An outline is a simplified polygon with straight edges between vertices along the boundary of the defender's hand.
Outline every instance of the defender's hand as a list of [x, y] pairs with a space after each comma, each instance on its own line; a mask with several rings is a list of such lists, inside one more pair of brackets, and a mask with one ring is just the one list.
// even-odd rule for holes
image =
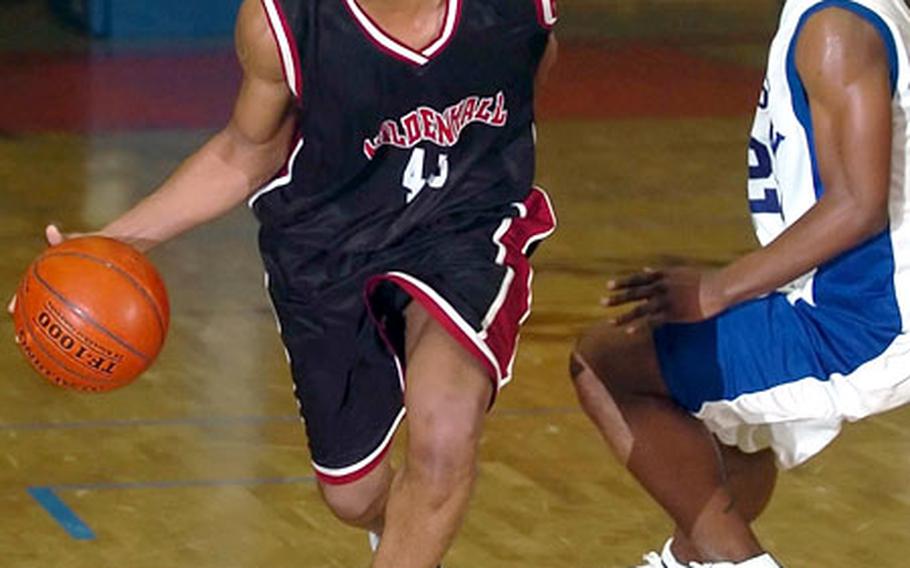
[[632, 333], [646, 327], [654, 328], [669, 322], [690, 323], [701, 321], [716, 315], [727, 308], [714, 282], [715, 273], [686, 267], [679, 267], [659, 270], [648, 269], [625, 277], [610, 280], [607, 285], [609, 295], [602, 300], [603, 306], [612, 307], [636, 303], [634, 307], [612, 320], [615, 326], [625, 327], [627, 332]]

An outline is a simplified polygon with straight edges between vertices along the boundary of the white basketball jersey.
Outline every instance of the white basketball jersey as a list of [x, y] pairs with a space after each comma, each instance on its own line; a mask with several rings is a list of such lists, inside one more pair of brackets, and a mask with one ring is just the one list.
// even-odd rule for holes
[[[910, 108], [910, 65], [907, 48], [910, 43], [910, 11], [902, 0], [788, 0], [783, 9], [779, 28], [771, 46], [766, 77], [760, 97], [749, 147], [749, 204], [758, 238], [762, 245], [767, 245], [810, 209], [824, 192], [815, 157], [811, 112], [804, 89], [796, 70], [795, 53], [799, 33], [810, 15], [827, 8], [847, 9], [864, 18], [876, 27], [884, 41], [891, 68], [893, 92], [893, 131], [890, 212], [890, 234], [860, 247], [875, 246], [878, 250], [862, 257], [864, 261], [875, 266], [864, 266], [862, 270], [889, 271], [893, 274], [894, 291], [900, 314], [910, 316], [910, 229], [905, 222], [908, 214], [908, 155], [910, 141], [907, 118]], [[819, 298], [814, 270], [789, 286], [791, 302], [803, 300], [814, 306]], [[840, 270], [825, 286], [849, 289], [853, 285], [862, 287], [859, 273], [854, 283], [849, 271]], [[902, 317], [904, 331], [908, 329], [908, 317]]]

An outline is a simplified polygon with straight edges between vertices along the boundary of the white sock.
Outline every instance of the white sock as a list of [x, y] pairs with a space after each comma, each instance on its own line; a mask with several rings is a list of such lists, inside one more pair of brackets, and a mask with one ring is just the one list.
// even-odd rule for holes
[[370, 547], [373, 553], [377, 551], [379, 547], [381, 538], [379, 534], [368, 530], [368, 536]]

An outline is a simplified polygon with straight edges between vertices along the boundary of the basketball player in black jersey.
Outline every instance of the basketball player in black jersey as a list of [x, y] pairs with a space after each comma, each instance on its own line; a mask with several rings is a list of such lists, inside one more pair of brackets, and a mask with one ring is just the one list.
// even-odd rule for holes
[[[304, 417], [320, 491], [331, 510], [344, 522], [370, 530], [379, 544], [374, 568], [429, 568], [440, 562], [464, 515], [475, 476], [477, 446], [487, 409], [511, 374], [519, 326], [530, 312], [530, 252], [554, 230], [555, 220], [547, 195], [532, 186], [534, 171], [533, 106], [535, 80], [552, 62], [555, 45], [550, 29], [556, 20], [554, 0], [245, 0], [239, 18], [236, 47], [245, 75], [230, 123], [193, 155], [155, 192], [100, 232], [145, 250], [220, 215], [248, 199], [261, 224], [260, 245]], [[391, 469], [386, 451], [407, 407], [409, 421], [406, 465], [397, 473]], [[52, 244], [65, 238], [51, 226], [47, 237]]]

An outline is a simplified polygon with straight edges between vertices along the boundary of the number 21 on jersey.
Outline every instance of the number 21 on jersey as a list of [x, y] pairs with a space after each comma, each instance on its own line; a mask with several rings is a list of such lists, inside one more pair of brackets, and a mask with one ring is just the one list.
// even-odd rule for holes
[[[771, 150], [765, 144], [753, 137], [749, 144], [749, 175], [750, 195], [749, 204], [751, 213], [775, 213], [782, 214], [782, 208], [774, 177]], [[763, 196], [759, 198], [754, 198], [755, 193]]]

